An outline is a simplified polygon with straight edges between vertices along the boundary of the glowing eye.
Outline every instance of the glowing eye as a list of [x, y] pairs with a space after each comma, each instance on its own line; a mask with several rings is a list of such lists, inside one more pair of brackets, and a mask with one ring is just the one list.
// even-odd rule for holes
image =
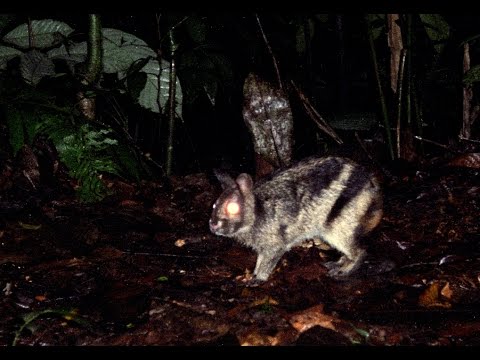
[[240, 206], [235, 202], [231, 202], [227, 204], [226, 210], [229, 215], [234, 215], [238, 214], [240, 210]]

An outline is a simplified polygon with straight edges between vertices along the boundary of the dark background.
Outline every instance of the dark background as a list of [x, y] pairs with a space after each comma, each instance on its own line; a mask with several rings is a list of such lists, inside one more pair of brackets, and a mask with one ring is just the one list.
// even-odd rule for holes
[[[183, 89], [183, 119], [176, 122], [174, 157], [174, 173], [204, 172], [216, 166], [251, 170], [253, 159], [252, 140], [242, 119], [243, 83], [248, 73], [253, 71], [270, 80], [276, 80], [271, 54], [266, 47], [254, 13], [184, 13], [162, 12], [157, 24], [155, 14], [115, 15], [101, 14], [103, 28], [112, 27], [135, 35], [149, 44], [153, 50], [160, 50], [163, 59], [171, 60], [169, 42], [166, 38], [169, 29], [175, 27], [178, 49], [176, 53], [177, 74]], [[288, 13], [259, 13], [265, 35], [278, 63], [282, 79], [286, 84], [292, 79], [302, 89], [320, 114], [328, 121], [342, 115], [360, 112], [376, 114], [378, 126], [368, 132], [360, 132], [360, 137], [371, 139], [376, 143], [375, 158], [388, 159], [379, 99], [367, 34], [364, 14], [336, 14]], [[456, 143], [462, 119], [462, 42], [480, 32], [479, 17], [470, 15], [442, 15], [449, 26], [450, 34], [441, 53], [434, 52], [435, 41], [429, 38], [416, 13], [413, 17], [411, 72], [416, 91], [414, 95], [422, 110], [422, 136], [449, 146]], [[121, 110], [128, 120], [128, 128], [141, 150], [150, 154], [160, 164], [164, 163], [168, 122], [134, 104], [131, 100], [120, 98]], [[300, 158], [308, 155], [336, 151], [337, 145], [315, 125], [302, 108], [294, 92], [288, 92], [294, 117], [295, 135], [294, 158]], [[392, 128], [395, 124], [396, 97], [389, 88], [389, 52], [385, 30], [374, 42]], [[48, 17], [64, 21], [76, 30], [71, 39], [78, 41], [85, 38], [88, 28], [87, 15], [55, 14]], [[421, 156], [446, 155], [439, 147], [427, 145], [421, 148]], [[357, 151], [353, 132], [338, 131], [352, 151]], [[471, 43], [472, 66], [478, 62], [479, 41], [474, 38]], [[22, 15], [3, 29], [4, 34], [27, 18]], [[108, 111], [108, 102], [98, 98], [98, 112]], [[298, 28], [310, 31], [309, 41], [299, 37]], [[200, 55], [206, 61], [195, 63], [192, 59], [191, 54]], [[204, 87], [215, 85], [216, 90], [207, 96]], [[213, 67], [207, 67], [208, 61], [217, 62]], [[472, 133], [478, 135], [478, 121]], [[35, 15], [30, 19], [41, 19], [47, 17]], [[221, 57], [223, 62], [220, 67], [217, 60]], [[104, 121], [110, 122], [105, 114]]]

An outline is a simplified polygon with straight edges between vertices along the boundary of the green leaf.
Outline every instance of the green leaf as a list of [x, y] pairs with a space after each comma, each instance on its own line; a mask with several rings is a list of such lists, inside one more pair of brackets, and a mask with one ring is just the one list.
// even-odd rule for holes
[[364, 338], [367, 339], [368, 339], [370, 335], [368, 331], [366, 330], [354, 327], [355, 331]]
[[40, 225], [27, 224], [20, 221], [19, 220], [19, 224], [23, 229], [32, 230], [38, 230], [42, 227], [41, 223]]
[[373, 40], [376, 40], [381, 34], [386, 32], [386, 25], [385, 18], [386, 18], [385, 14], [367, 14], [366, 17], [368, 27], [369, 27], [372, 34]]
[[127, 76], [127, 83], [126, 83], [128, 90], [130, 94], [133, 99], [137, 99], [140, 95], [144, 88], [145, 88], [147, 80], [147, 74], [143, 72], [138, 72]]
[[[156, 54], [144, 41], [133, 35], [116, 29], [108, 28], [102, 29], [103, 41], [103, 71], [106, 73], [127, 73], [132, 65], [143, 59], [157, 58]], [[49, 51], [49, 56], [56, 59], [62, 59], [74, 63], [84, 62], [87, 56], [87, 43], [84, 41], [73, 45], [68, 48], [64, 46]]]
[[38, 84], [45, 76], [51, 76], [55, 74], [55, 67], [51, 59], [50, 59], [44, 54], [37, 50], [33, 50], [21, 55], [20, 71], [24, 80], [29, 84], [34, 86]]
[[92, 168], [86, 164], [85, 171], [80, 174], [81, 178], [81, 182], [79, 187], [77, 190], [77, 194], [79, 198], [82, 202], [88, 203], [100, 201], [106, 196], [110, 194], [110, 191], [106, 188], [101, 180], [94, 174], [90, 173], [90, 176], [87, 177], [86, 174]]
[[[169, 98], [170, 74], [170, 63], [162, 59], [162, 64], [161, 75], [160, 72], [160, 67], [158, 61], [152, 59], [143, 67], [141, 71], [147, 74], [147, 79], [145, 87], [139, 94], [138, 101], [141, 106], [159, 114], [160, 110], [158, 100], [161, 108], [165, 108], [165, 107]], [[178, 117], [182, 118], [182, 100], [183, 98], [181, 86], [177, 76], [176, 83], [176, 89], [175, 100], [176, 106], [175, 111]]]
[[87, 45], [85, 41], [81, 43], [75, 43], [67, 47], [65, 44], [50, 50], [47, 53], [48, 57], [53, 60], [62, 60], [66, 61], [67, 65], [69, 65], [73, 73], [73, 65], [80, 63], [85, 63], [87, 56]]
[[109, 73], [126, 72], [132, 64], [141, 59], [148, 58], [155, 58], [156, 60], [157, 55], [144, 41], [133, 35], [116, 29], [106, 28], [102, 29], [103, 39], [103, 71]]
[[[70, 26], [63, 22], [50, 19], [46, 19], [42, 20], [34, 20], [31, 22], [32, 34], [35, 48], [43, 49], [57, 45], [61, 43], [63, 37], [67, 37], [74, 31]], [[26, 23], [17, 27], [4, 36], [3, 41], [17, 46], [23, 49], [27, 49], [30, 48], [28, 27]]]
[[421, 21], [425, 28], [427, 34], [434, 44], [434, 47], [437, 53], [440, 53], [443, 49], [445, 41], [449, 38], [450, 34], [450, 28], [448, 24], [441, 15], [437, 14], [419, 14]]
[[107, 128], [97, 129], [90, 124], [83, 124], [76, 126], [70, 122], [68, 118], [62, 118], [58, 116], [50, 116], [44, 115], [42, 125], [39, 130], [49, 137], [54, 142], [61, 160], [67, 167], [71, 176], [78, 180], [79, 186], [77, 189], [77, 194], [80, 200], [84, 202], [95, 202], [101, 200], [112, 192], [106, 187], [100, 177], [102, 173], [108, 173], [116, 175], [120, 175], [119, 167], [113, 160], [110, 155], [118, 146], [118, 141], [112, 137], [112, 130]]
[[186, 22], [186, 29], [188, 34], [193, 41], [197, 44], [202, 44], [204, 43], [206, 39], [207, 29], [204, 20], [197, 16], [190, 16]]
[[463, 78], [463, 83], [468, 86], [472, 85], [474, 83], [480, 81], [480, 65], [476, 65], [472, 67], [471, 67], [469, 71], [466, 72]]
[[9, 135], [9, 141], [13, 151], [13, 155], [15, 156], [25, 143], [25, 138], [23, 126], [23, 117], [21, 113], [16, 109], [11, 107], [6, 107], [6, 117]]
[[327, 23], [329, 19], [329, 14], [317, 14], [314, 16], [319, 22], [323, 23]]
[[118, 146], [115, 150], [115, 155], [120, 168], [124, 171], [123, 172], [134, 178], [139, 182], [141, 175], [139, 171], [139, 160], [135, 157], [135, 153], [125, 146]]
[[21, 334], [26, 327], [34, 331], [35, 328], [32, 323], [41, 316], [46, 315], [54, 315], [61, 316], [70, 321], [73, 321], [79, 324], [84, 326], [91, 327], [88, 321], [79, 317], [76, 309], [47, 309], [45, 310], [35, 311], [26, 314], [22, 316], [24, 323], [18, 330], [15, 334], [15, 336], [11, 346], [15, 346], [20, 338]]
[[477, 35], [473, 35], [466, 38], [462, 41], [461, 41], [459, 45], [462, 46], [466, 45], [465, 44], [477, 39], [480, 38], [480, 34], [475, 34]]
[[295, 44], [296, 50], [299, 55], [303, 55], [305, 53], [306, 49], [306, 43], [311, 41], [314, 34], [314, 25], [315, 25], [312, 19], [308, 18], [307, 21], [307, 25], [309, 28], [309, 37], [307, 40], [305, 37], [305, 26], [303, 23], [303, 21], [298, 24], [296, 28], [296, 39]]
[[335, 117], [335, 118], [329, 121], [330, 126], [337, 129], [348, 130], [368, 130], [372, 128], [377, 122], [375, 113], [361, 112], [356, 113], [348, 113], [342, 116]]
[[195, 49], [197, 50], [184, 53], [179, 62], [179, 70], [183, 75], [184, 82], [183, 91], [186, 93], [185, 98], [192, 102], [201, 95], [206, 94], [210, 101], [214, 104], [218, 91], [224, 90], [228, 85], [232, 83], [233, 76], [232, 65], [228, 58], [222, 54], [211, 51], [208, 49]]
[[22, 54], [22, 52], [14, 48], [5, 46], [0, 46], [0, 70], [4, 70], [7, 68], [7, 64], [9, 60], [13, 59], [13, 58]]

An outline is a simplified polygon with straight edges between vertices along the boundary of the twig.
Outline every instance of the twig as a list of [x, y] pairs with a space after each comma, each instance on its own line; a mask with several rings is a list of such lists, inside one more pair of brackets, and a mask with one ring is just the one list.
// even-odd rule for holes
[[278, 82], [279, 84], [279, 88], [283, 91], [282, 81], [281, 80], [280, 73], [277, 61], [268, 41], [268, 40], [261, 24], [258, 14], [255, 14], [256, 19], [261, 33], [268, 50], [272, 58], [276, 73]]
[[423, 262], [408, 264], [400, 267], [400, 269], [402, 269], [414, 267], [426, 265], [438, 265], [439, 262], [437, 261], [433, 262]]
[[371, 54], [377, 88], [381, 107], [384, 126], [386, 134], [389, 153], [392, 160], [395, 158], [391, 132], [392, 132], [390, 125], [389, 117], [387, 108], [385, 96], [383, 90], [382, 83], [380, 77], [380, 72], [377, 60], [377, 57], [372, 32], [370, 27], [367, 22], [367, 30], [370, 49], [370, 54]]
[[35, 45], [35, 41], [33, 32], [32, 21], [30, 17], [28, 17], [28, 21], [27, 24], [28, 30], [29, 48], [32, 49]]
[[[185, 17], [174, 25], [168, 30], [166, 35], [165, 35], [161, 38], [159, 38], [159, 43], [164, 43], [162, 42], [170, 38], [168, 32], [171, 31], [175, 30], [177, 28], [190, 18], [190, 16], [185, 16]], [[160, 16], [156, 16], [157, 19], [160, 20]], [[158, 34], [161, 32], [157, 31]]]
[[432, 140], [426, 139], [419, 136], [418, 135], [414, 135], [414, 138], [421, 141], [435, 145], [445, 149], [453, 153], [457, 153], [455, 154], [461, 153], [457, 151], [452, 149], [445, 145], [439, 143]]
[[398, 87], [397, 92], [398, 96], [397, 111], [397, 129], [396, 133], [397, 147], [397, 158], [401, 158], [401, 129], [402, 101], [403, 89], [404, 75], [404, 71], [406, 56], [406, 49], [401, 49], [401, 58], [399, 66], [398, 83], [397, 82]]
[[362, 149], [371, 161], [373, 162], [375, 161], [367, 150], [365, 146], [361, 140], [359, 136], [357, 131], [355, 131], [355, 135], [356, 139], [358, 142]]
[[[463, 118], [461, 131], [460, 136], [464, 138], [470, 138], [471, 134], [472, 116], [471, 110], [473, 94], [473, 90], [472, 86], [463, 86]], [[469, 44], [468, 42], [464, 44], [463, 63], [463, 68], [464, 74], [471, 69], [470, 52]]]
[[174, 140], [175, 122], [175, 113], [176, 81], [176, 52], [178, 45], [174, 38], [174, 34], [173, 30], [169, 30], [171, 58], [170, 62], [169, 93], [169, 115], [168, 113], [169, 124], [167, 146], [166, 172], [167, 176], [170, 176], [172, 172], [173, 160]]
[[459, 139], [465, 141], [467, 141], [480, 144], [480, 141], [479, 140], [475, 140], [462, 137], [464, 136], [459, 136]]
[[121, 251], [125, 254], [134, 255], [150, 256], [169, 257], [188, 258], [194, 258], [199, 259], [204, 258], [207, 256], [203, 256], [183, 255], [170, 254], [160, 253], [155, 253], [141, 252], [137, 252]]
[[22, 171], [24, 172], [22, 172], [24, 176], [28, 179], [30, 183], [35, 190], [37, 189], [34, 183], [28, 173], [24, 170]]
[[293, 80], [291, 82], [299, 97], [305, 109], [312, 120], [316, 123], [319, 128], [329, 135], [339, 144], [343, 144], [343, 142], [339, 136], [336, 133], [328, 124], [323, 118], [315, 109], [308, 99], [303, 93], [295, 84]]

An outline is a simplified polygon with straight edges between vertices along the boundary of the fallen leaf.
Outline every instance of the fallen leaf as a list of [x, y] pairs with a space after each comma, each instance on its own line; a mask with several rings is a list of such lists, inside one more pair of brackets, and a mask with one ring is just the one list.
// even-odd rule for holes
[[328, 329], [335, 330], [333, 322], [335, 318], [333, 316], [327, 315], [323, 313], [323, 304], [320, 304], [293, 315], [289, 320], [292, 326], [299, 332], [303, 332], [317, 325]]
[[277, 305], [279, 304], [278, 301], [269, 296], [266, 296], [263, 298], [255, 300], [251, 303], [250, 303], [248, 307], [252, 308], [260, 305]]
[[480, 168], [480, 153], [470, 153], [468, 154], [463, 154], [452, 159], [448, 164], [448, 166], [460, 167], [475, 168]]
[[250, 332], [250, 333], [243, 335], [238, 335], [237, 337], [239, 342], [241, 346], [270, 346], [277, 345], [275, 337], [263, 334], [261, 334], [257, 332]]
[[453, 292], [450, 287], [449, 283], [447, 281], [447, 284], [442, 288], [440, 292], [442, 296], [450, 300], [452, 296]]
[[122, 200], [119, 205], [123, 207], [129, 207], [138, 206], [141, 204], [137, 201], [131, 200]]
[[241, 346], [280, 346], [289, 345], [293, 343], [297, 338], [298, 334], [295, 330], [291, 329], [285, 330], [280, 330], [274, 335], [263, 333], [256, 328], [250, 329], [245, 332], [237, 334], [237, 339]]
[[176, 244], [174, 245], [178, 247], [182, 247], [186, 244], [186, 240], [184, 239], [180, 239], [176, 240], [174, 244]]
[[24, 223], [20, 221], [19, 220], [19, 225], [23, 228], [29, 230], [38, 230], [42, 227], [41, 223], [40, 225], [28, 224]]
[[423, 307], [430, 307], [451, 308], [451, 303], [442, 302], [440, 298], [440, 286], [438, 282], [434, 282], [428, 286], [425, 290], [419, 297], [419, 305]]

